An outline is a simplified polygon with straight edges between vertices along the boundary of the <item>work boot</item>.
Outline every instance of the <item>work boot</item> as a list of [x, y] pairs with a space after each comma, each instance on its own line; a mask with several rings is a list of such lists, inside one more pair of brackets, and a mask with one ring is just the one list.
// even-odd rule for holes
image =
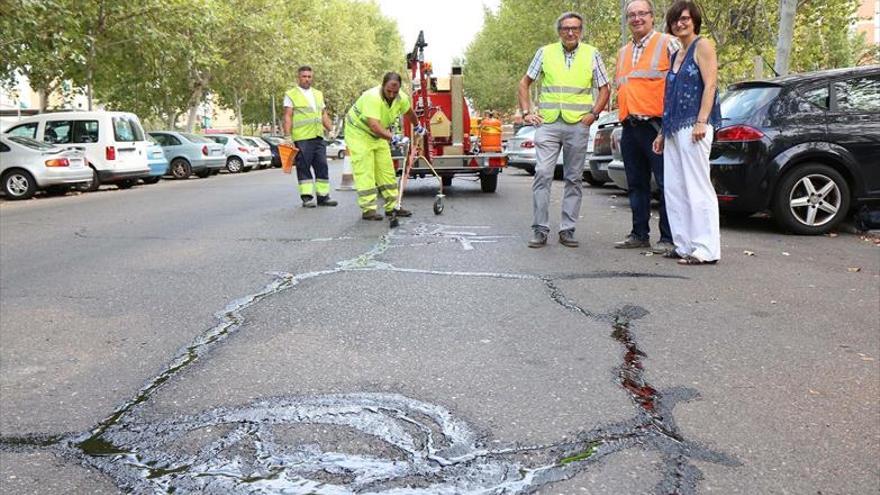
[[376, 210], [367, 210], [362, 213], [362, 219], [365, 220], [379, 221], [383, 220], [383, 216], [377, 213]]
[[622, 241], [614, 243], [614, 248], [619, 249], [626, 249], [647, 248], [651, 247], [649, 240], [642, 240], [637, 238], [631, 234], [626, 237], [627, 238]]
[[328, 196], [318, 196], [317, 201], [317, 205], [319, 206], [323, 206], [334, 207], [338, 205], [337, 201], [333, 200]]
[[579, 242], [574, 238], [574, 234], [572, 230], [564, 230], [559, 232], [559, 243], [564, 246], [574, 248], [579, 247]]
[[302, 206], [305, 208], [312, 208], [316, 207], [316, 205], [314, 201], [312, 196], [302, 196]]
[[533, 248], [540, 248], [545, 246], [547, 242], [547, 233], [539, 230], [535, 230], [532, 238], [528, 242], [528, 247]]
[[391, 216], [396, 210], [396, 215], [399, 217], [408, 217], [412, 216], [412, 212], [403, 208], [398, 208], [400, 209], [386, 211], [386, 215]]

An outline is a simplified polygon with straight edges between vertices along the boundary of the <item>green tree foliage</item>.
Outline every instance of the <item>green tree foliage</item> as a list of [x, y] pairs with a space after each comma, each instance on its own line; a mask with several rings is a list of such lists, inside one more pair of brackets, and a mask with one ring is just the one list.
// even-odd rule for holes
[[375, 2], [359, 0], [142, 0], [134, 3], [118, 0], [0, 0], [0, 46], [4, 55], [0, 59], [0, 84], [9, 85], [19, 75], [26, 75], [35, 90], [49, 93], [68, 80], [78, 87], [91, 89], [95, 100], [109, 108], [136, 111], [144, 120], [171, 124], [188, 111], [191, 125], [195, 107], [211, 94], [213, 101], [235, 110], [245, 124], [268, 123], [271, 119], [271, 100], [274, 95], [280, 114], [282, 94], [296, 83], [296, 67], [309, 64], [315, 69], [315, 86], [325, 92], [331, 112], [342, 113], [363, 90], [379, 83], [383, 71], [403, 69], [404, 50], [395, 22], [383, 16]]
[[[598, 48], [611, 75], [615, 72], [617, 50], [621, 46], [622, 0], [502, 0], [497, 12], [487, 11], [483, 27], [469, 46], [465, 54], [466, 92], [478, 109], [510, 111], [516, 109], [516, 87], [537, 48], [558, 39], [552, 23], [559, 14], [572, 9], [586, 16], [584, 39]], [[703, 35], [715, 40], [718, 52], [722, 85], [753, 77], [756, 55], [766, 61], [764, 74], [772, 73], [778, 22], [779, 0], [699, 0], [703, 13]], [[876, 59], [878, 48], [867, 43], [849, 28], [856, 19], [859, 0], [800, 0], [797, 10], [791, 68], [795, 72], [864, 64]], [[655, 30], [665, 31], [665, 10], [674, 0], [655, 0]]]

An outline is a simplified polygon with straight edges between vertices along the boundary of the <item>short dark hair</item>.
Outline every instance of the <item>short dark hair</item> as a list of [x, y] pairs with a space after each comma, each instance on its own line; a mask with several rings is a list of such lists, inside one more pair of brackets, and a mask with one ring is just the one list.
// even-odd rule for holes
[[402, 78], [400, 74], [396, 72], [388, 72], [383, 76], [382, 87], [384, 87], [389, 81], [395, 80], [402, 85]]
[[672, 34], [673, 32], [672, 27], [678, 20], [686, 9], [689, 13], [694, 27], [694, 33], [700, 35], [702, 19], [700, 7], [694, 1], [688, 0], [678, 0], [668, 9], [666, 16], [666, 29], [667, 33]]
[[310, 66], [306, 65], [302, 65], [304, 66], [300, 66], [297, 70], [297, 74], [301, 74], [301, 73], [306, 71], [311, 72], [313, 72], [313, 70]]

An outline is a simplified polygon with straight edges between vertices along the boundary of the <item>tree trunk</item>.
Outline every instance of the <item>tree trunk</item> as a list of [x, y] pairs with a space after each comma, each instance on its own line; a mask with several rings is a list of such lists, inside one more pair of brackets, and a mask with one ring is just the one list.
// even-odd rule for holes
[[784, 75], [788, 74], [793, 36], [794, 22], [797, 0], [780, 0], [780, 18], [778, 35], [776, 49], [776, 55], [774, 67], [775, 72], [779, 75]]
[[241, 105], [242, 101], [238, 94], [237, 89], [234, 93], [235, 104], [236, 108], [235, 108], [237, 123], [238, 134], [243, 134], [243, 125], [242, 112]]
[[189, 109], [186, 127], [187, 132], [193, 132], [197, 111], [202, 99], [204, 85], [200, 81], [196, 86], [190, 98], [189, 105]]
[[169, 130], [174, 130], [176, 127], [176, 122], [179, 114], [177, 112], [173, 112], [169, 114], [168, 115], [168, 119], [166, 128]]
[[45, 112], [48, 107], [48, 98], [49, 94], [47, 88], [42, 88], [37, 90], [39, 101], [40, 112]]

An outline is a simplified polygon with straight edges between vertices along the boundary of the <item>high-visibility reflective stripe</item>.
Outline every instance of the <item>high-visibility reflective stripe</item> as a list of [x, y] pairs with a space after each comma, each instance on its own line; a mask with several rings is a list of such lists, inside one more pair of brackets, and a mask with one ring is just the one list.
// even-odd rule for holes
[[359, 191], [357, 191], [357, 195], [360, 197], [368, 196], [377, 194], [378, 193], [378, 189], [376, 188], [372, 188], [370, 189]]
[[381, 184], [376, 186], [379, 191], [386, 190], [392, 190], [396, 191], [397, 189], [397, 185], [395, 184]]
[[309, 125], [317, 123], [321, 123], [321, 119], [319, 118], [310, 118], [306, 119], [299, 119], [301, 120], [295, 119], [293, 120], [292, 125], [293, 127], [297, 127], [305, 125]]
[[557, 109], [562, 110], [567, 110], [584, 112], [588, 112], [592, 110], [592, 105], [584, 104], [556, 103], [554, 102], [540, 102], [539, 105], [539, 109], [548, 110], [553, 110]]
[[314, 189], [314, 184], [310, 182], [307, 182], [299, 184], [299, 190], [302, 196], [303, 195], [310, 195], [313, 193]]
[[626, 83], [630, 79], [661, 79], [665, 78], [668, 71], [652, 70], [639, 70], [635, 71], [632, 71], [626, 76], [618, 79], [618, 85]]
[[558, 86], [542, 86], [541, 91], [542, 93], [555, 94], [585, 94], [589, 93], [591, 88], [574, 87]]
[[[668, 39], [667, 35], [663, 34], [659, 34], [660, 38], [657, 42], [652, 57], [649, 69], [645, 70], [634, 70], [625, 76], [618, 78], [617, 83], [619, 85], [625, 84], [630, 78], [653, 79], [665, 78], [668, 71], [663, 71], [657, 70], [663, 50], [667, 49]], [[631, 51], [630, 46], [621, 51], [618, 63], [623, 64], [624, 58], [629, 51], [631, 59]]]

